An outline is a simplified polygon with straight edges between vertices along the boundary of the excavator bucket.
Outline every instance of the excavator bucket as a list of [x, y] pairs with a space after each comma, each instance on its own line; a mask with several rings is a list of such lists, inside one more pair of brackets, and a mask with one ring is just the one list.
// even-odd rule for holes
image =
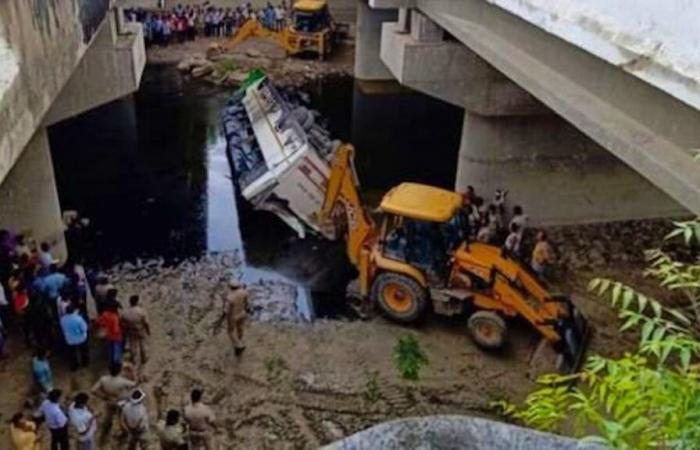
[[559, 350], [563, 357], [561, 370], [567, 373], [570, 373], [578, 371], [585, 355], [590, 334], [590, 328], [585, 318], [573, 304], [567, 296], [564, 301], [569, 312], [569, 316], [564, 319], [560, 319], [555, 326], [562, 338], [558, 344]]
[[558, 372], [568, 374], [577, 372], [583, 363], [591, 330], [587, 321], [567, 296], [557, 296], [554, 301], [562, 302], [568, 312], [567, 316], [556, 320], [552, 324], [560, 337], [559, 341], [553, 344], [543, 337], [530, 355], [528, 375], [531, 379], [535, 379], [541, 375]]

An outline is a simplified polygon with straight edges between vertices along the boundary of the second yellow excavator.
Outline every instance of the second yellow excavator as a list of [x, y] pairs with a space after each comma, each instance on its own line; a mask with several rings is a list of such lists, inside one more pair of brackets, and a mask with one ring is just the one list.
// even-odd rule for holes
[[286, 51], [288, 55], [295, 55], [307, 52], [317, 54], [320, 60], [324, 59], [333, 51], [334, 45], [348, 33], [345, 25], [336, 23], [330, 13], [326, 0], [299, 0], [293, 4], [290, 22], [280, 30], [273, 30], [267, 27], [258, 20], [253, 18], [247, 20], [223, 46], [227, 50], [231, 50], [245, 40], [252, 37], [264, 38], [274, 42]]

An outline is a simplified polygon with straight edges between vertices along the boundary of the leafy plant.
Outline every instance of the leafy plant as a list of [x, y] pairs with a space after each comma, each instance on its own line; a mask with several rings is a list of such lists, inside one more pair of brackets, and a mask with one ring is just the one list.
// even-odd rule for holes
[[429, 360], [420, 347], [419, 343], [415, 337], [411, 335], [407, 335], [399, 338], [397, 343], [394, 348], [394, 363], [401, 377], [408, 380], [415, 381], [419, 379], [419, 374], [421, 369], [429, 364]]
[[275, 383], [279, 381], [283, 372], [288, 369], [286, 361], [282, 357], [275, 355], [265, 359], [264, 364], [266, 371], [266, 377], [269, 383]]
[[[502, 412], [533, 427], [548, 431], [567, 432], [618, 449], [671, 449], [676, 450], [697, 449], [700, 441], [700, 345], [697, 325], [700, 272], [696, 264], [679, 263], [658, 249], [649, 253], [650, 266], [646, 274], [658, 279], [661, 285], [673, 293], [682, 292], [686, 301], [685, 308], [671, 308], [623, 283], [607, 279], [594, 279], [588, 288], [618, 310], [622, 330], [636, 330], [640, 333], [637, 351], [626, 353], [619, 359], [591, 356], [580, 373], [566, 376], [554, 374], [541, 377], [538, 381], [541, 387], [529, 395], [521, 410], [505, 403], [500, 405]], [[700, 221], [678, 223], [667, 239], [682, 236], [689, 247], [700, 235]]]
[[378, 371], [367, 372], [367, 379], [365, 383], [365, 387], [363, 392], [363, 396], [367, 403], [372, 404], [376, 403], [381, 397], [379, 379], [379, 375]]
[[216, 67], [217, 71], [223, 74], [227, 74], [234, 71], [238, 68], [237, 64], [234, 60], [230, 59], [224, 59], [216, 63]]

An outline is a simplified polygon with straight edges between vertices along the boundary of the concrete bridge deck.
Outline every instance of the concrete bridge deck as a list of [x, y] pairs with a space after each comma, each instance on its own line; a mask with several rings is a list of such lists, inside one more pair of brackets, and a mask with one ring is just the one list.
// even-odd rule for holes
[[700, 16], [700, 6], [678, 0], [663, 2], [625, 0], [620, 2], [555, 0], [370, 0], [359, 5], [360, 22], [379, 36], [379, 42], [358, 36], [358, 75], [371, 79], [391, 77], [408, 86], [465, 108], [465, 121], [456, 186], [459, 190], [470, 184], [487, 191], [501, 186], [512, 190], [518, 202], [534, 206], [533, 216], [541, 222], [559, 223], [656, 217], [700, 211], [700, 167], [692, 160], [700, 138], [700, 55], [697, 44], [700, 34], [690, 18]]

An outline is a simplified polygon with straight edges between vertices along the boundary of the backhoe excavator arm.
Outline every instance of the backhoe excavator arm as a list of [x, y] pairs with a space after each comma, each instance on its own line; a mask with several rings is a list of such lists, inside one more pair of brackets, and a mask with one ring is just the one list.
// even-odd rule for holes
[[247, 39], [253, 37], [258, 37], [268, 39], [273, 41], [289, 53], [290, 49], [286, 41], [283, 32], [279, 32], [267, 29], [261, 22], [256, 19], [248, 19], [224, 45], [224, 47], [227, 51], [231, 50]]
[[336, 151], [331, 168], [331, 173], [328, 182], [324, 201], [320, 213], [320, 219], [322, 223], [333, 223], [337, 231], [340, 228], [337, 223], [340, 218], [342, 223], [347, 225], [346, 236], [347, 255], [352, 263], [363, 273], [363, 249], [368, 253], [365, 245], [368, 239], [375, 234], [375, 226], [362, 205], [358, 191], [358, 182], [354, 166], [354, 149], [352, 145], [344, 144]]
[[566, 365], [573, 368], [578, 366], [584, 350], [587, 331], [587, 324], [567, 297], [553, 295], [539, 277], [532, 272], [525, 263], [506, 253], [501, 248], [479, 243], [472, 243], [457, 252], [455, 270], [470, 274], [482, 279], [481, 289], [475, 291], [474, 300], [475, 305], [484, 309], [500, 311], [507, 316], [520, 316], [532, 324], [546, 340], [552, 344], [564, 355]]

